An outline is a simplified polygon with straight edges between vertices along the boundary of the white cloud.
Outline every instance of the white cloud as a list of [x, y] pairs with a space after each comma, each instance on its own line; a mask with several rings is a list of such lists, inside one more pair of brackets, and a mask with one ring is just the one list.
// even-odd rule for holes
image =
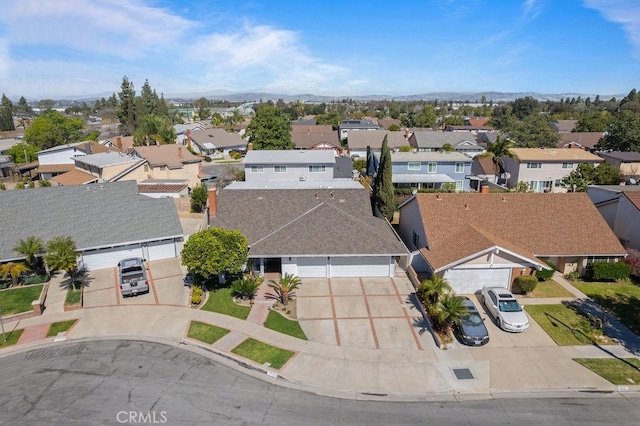
[[635, 0], [584, 0], [584, 5], [589, 8], [596, 10], [607, 20], [613, 22], [622, 26], [630, 42], [634, 47], [636, 56], [640, 58], [640, 4]]
[[542, 6], [539, 0], [525, 0], [522, 6], [522, 13], [521, 20], [525, 22], [529, 22], [535, 19], [539, 15], [542, 10]]

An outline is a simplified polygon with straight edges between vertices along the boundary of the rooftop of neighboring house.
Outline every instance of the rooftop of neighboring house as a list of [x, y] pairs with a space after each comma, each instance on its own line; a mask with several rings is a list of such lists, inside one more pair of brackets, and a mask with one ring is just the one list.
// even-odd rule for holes
[[640, 162], [640, 152], [630, 152], [614, 151], [609, 152], [600, 152], [598, 153], [602, 158], [607, 159], [614, 159], [620, 161], [624, 163], [627, 162], [631, 163]]
[[469, 118], [467, 123], [471, 126], [486, 126], [487, 124], [490, 120], [490, 118], [486, 117], [476, 117], [472, 118]]
[[557, 145], [559, 147], [564, 147], [569, 144], [576, 144], [582, 147], [589, 149], [594, 149], [596, 145], [600, 140], [603, 136], [603, 132], [566, 132], [560, 134], [561, 138]]
[[[128, 152], [133, 148], [134, 144], [134, 136], [115, 136], [115, 137], [103, 140], [99, 143], [102, 145], [111, 145], [116, 148], [120, 149], [123, 152]], [[114, 148], [109, 148], [112, 149]]]
[[36, 171], [38, 174], [61, 173], [67, 172], [72, 170], [75, 168], [74, 164], [39, 164]]
[[601, 162], [604, 160], [597, 155], [581, 149], [555, 148], [511, 148], [509, 151], [521, 162], [529, 162], [533, 161], [546, 162], [564, 162], [568, 161], [589, 162]]
[[201, 162], [203, 161], [201, 157], [194, 155], [181, 145], [173, 144], [166, 144], [162, 145], [140, 146], [134, 147], [132, 152], [136, 155], [147, 160], [151, 166], [166, 166], [172, 169], [175, 168], [182, 168], [185, 164]]
[[587, 256], [610, 255], [624, 255], [626, 252], [586, 193], [553, 194], [521, 193], [455, 193], [433, 194], [421, 193], [404, 203], [417, 202], [430, 247], [423, 252], [432, 265], [443, 266], [477, 252], [474, 242], [511, 247], [514, 251], [541, 257], [556, 255], [578, 255]]
[[447, 143], [453, 146], [466, 141], [476, 143], [475, 135], [468, 131], [452, 132], [436, 131], [415, 131], [412, 137], [416, 142], [417, 148], [440, 148]]
[[557, 120], [553, 122], [552, 121], [551, 126], [556, 132], [560, 133], [571, 132], [576, 126], [578, 122], [578, 120]]
[[308, 117], [306, 117], [300, 118], [292, 123], [292, 127], [301, 126], [313, 126], [317, 125], [317, 119], [316, 119], [312, 116]]
[[190, 131], [191, 140], [196, 143], [203, 146], [207, 143], [212, 144], [217, 149], [222, 149], [241, 146], [245, 146], [247, 143], [240, 134], [234, 132], [230, 133], [223, 128], [210, 128], [208, 129]]
[[474, 163], [477, 163], [482, 173], [486, 175], [492, 175], [496, 174], [496, 165], [493, 160], [494, 157], [490, 156], [476, 156], [473, 160]]
[[479, 131], [477, 130], [484, 131], [489, 131], [494, 130], [494, 128], [490, 126], [470, 125], [448, 125], [445, 127], [445, 131]]
[[298, 164], [302, 165], [309, 164], [335, 164], [335, 154], [330, 150], [248, 150], [244, 160], [244, 165], [259, 164]]
[[151, 179], [138, 183], [138, 193], [178, 193], [183, 191], [188, 188], [188, 181], [177, 180], [173, 180], [173, 182], [169, 182], [166, 180], [160, 180], [156, 181]]
[[375, 122], [371, 120], [360, 120], [352, 119], [350, 120], [344, 120], [339, 124], [339, 128], [343, 130], [354, 129], [378, 129], [380, 126]]
[[81, 185], [97, 181], [98, 178], [89, 174], [74, 168], [74, 169], [62, 174], [52, 177], [51, 180], [57, 183], [62, 186], [75, 185]]
[[46, 154], [65, 150], [70, 149], [74, 149], [78, 151], [84, 152], [86, 154], [92, 154], [97, 153], [106, 152], [111, 149], [97, 142], [91, 141], [84, 141], [82, 142], [60, 145], [47, 149], [39, 151], [37, 154]]
[[340, 149], [340, 144], [337, 131], [333, 130], [332, 125], [296, 125], [292, 127], [291, 136], [295, 147], [299, 149], [311, 149], [316, 145], [322, 143], [328, 143]]
[[224, 188], [225, 190], [248, 189], [276, 189], [280, 190], [291, 189], [359, 189], [363, 186], [357, 181], [344, 179], [342, 180], [320, 181], [277, 181], [257, 182], [235, 181], [231, 183]]
[[373, 130], [366, 132], [354, 132], [348, 135], [348, 147], [352, 150], [364, 150], [368, 145], [374, 150], [380, 150], [384, 137], [387, 136], [387, 143], [389, 148], [392, 149], [398, 148], [401, 146], [409, 146], [409, 141], [407, 137], [408, 131]]
[[142, 159], [133, 155], [128, 155], [117, 152], [103, 152], [105, 153], [92, 154], [75, 158], [76, 165], [80, 167], [83, 165], [87, 165], [101, 168], [125, 164], [134, 164], [140, 162]]
[[200, 122], [191, 122], [193, 123], [181, 124], [176, 124], [173, 126], [176, 133], [178, 135], [184, 134], [187, 130], [193, 131], [196, 130], [201, 130], [205, 129], [205, 125]]
[[391, 155], [392, 163], [411, 162], [464, 162], [471, 163], [473, 159], [459, 152], [432, 151], [420, 152], [392, 152]]
[[383, 128], [384, 129], [389, 129], [390, 125], [395, 125], [399, 127], [401, 126], [401, 121], [402, 120], [389, 118], [390, 119], [379, 119], [378, 122], [379, 126]]
[[636, 208], [636, 209], [640, 210], [640, 192], [638, 191], [630, 191], [624, 190], [626, 191], [623, 191], [624, 196], [629, 199], [629, 200]]

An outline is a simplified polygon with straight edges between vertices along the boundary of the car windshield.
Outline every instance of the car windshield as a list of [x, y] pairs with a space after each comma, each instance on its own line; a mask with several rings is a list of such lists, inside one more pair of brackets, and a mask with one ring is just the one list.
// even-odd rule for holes
[[499, 310], [503, 312], [517, 312], [521, 311], [521, 308], [519, 304], [516, 300], [502, 300], [500, 301], [499, 302]]
[[475, 313], [472, 313], [462, 318], [462, 322], [465, 324], [470, 325], [477, 325], [482, 323], [482, 319], [479, 315]]

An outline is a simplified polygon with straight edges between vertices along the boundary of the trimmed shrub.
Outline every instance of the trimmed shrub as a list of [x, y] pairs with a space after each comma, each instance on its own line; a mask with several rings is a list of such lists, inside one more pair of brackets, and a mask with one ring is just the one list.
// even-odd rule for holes
[[191, 299], [191, 303], [194, 305], [198, 305], [202, 300], [204, 294], [204, 290], [200, 287], [195, 285], [192, 288]]
[[39, 275], [33, 275], [25, 278], [22, 282], [23, 285], [37, 284], [49, 282], [50, 276], [47, 274], [41, 274]]
[[260, 285], [260, 282], [254, 278], [250, 277], [245, 277], [233, 281], [231, 286], [232, 292], [235, 296], [246, 300], [250, 300], [254, 298]]
[[548, 266], [552, 268], [551, 270], [543, 269], [535, 271], [535, 275], [539, 281], [547, 281], [551, 279], [556, 269], [555, 264], [549, 261], [544, 261]]
[[571, 281], [575, 281], [579, 279], [580, 277], [580, 275], [577, 271], [573, 271], [566, 274], [565, 274], [564, 278]]
[[632, 267], [628, 264], [624, 262], [590, 262], [587, 266], [586, 275], [588, 281], [606, 281], [625, 280], [629, 279]]
[[528, 294], [535, 290], [538, 282], [538, 278], [533, 275], [523, 275], [515, 278], [514, 283], [524, 294]]

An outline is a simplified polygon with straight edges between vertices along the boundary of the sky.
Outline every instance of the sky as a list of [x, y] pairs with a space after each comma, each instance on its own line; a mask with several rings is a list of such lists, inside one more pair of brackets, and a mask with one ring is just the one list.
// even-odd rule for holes
[[0, 0], [0, 90], [12, 98], [23, 96], [31, 100], [117, 94], [125, 74], [138, 91], [146, 79], [155, 90], [167, 97], [232, 92], [266, 92], [286, 95], [309, 94], [337, 96], [423, 94], [433, 92], [533, 92], [549, 94], [575, 93], [608, 95], [623, 94], [640, 85], [640, 0], [323, 0], [309, 1], [263, 0]]

